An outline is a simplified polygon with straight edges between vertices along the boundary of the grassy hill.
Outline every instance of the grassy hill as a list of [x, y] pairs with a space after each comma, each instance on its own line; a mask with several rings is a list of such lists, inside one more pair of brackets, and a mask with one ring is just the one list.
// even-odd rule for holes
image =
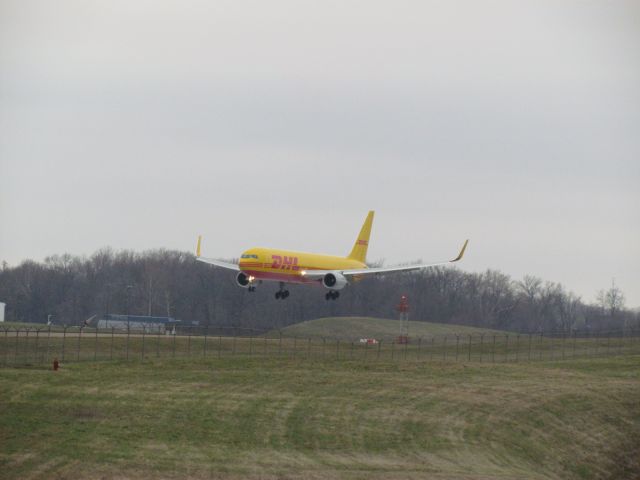
[[481, 480], [500, 479], [619, 479], [640, 477], [640, 355], [552, 362], [508, 364], [394, 363], [381, 361], [374, 363], [276, 358], [154, 359], [143, 362], [83, 362], [63, 365], [58, 373], [42, 368], [0, 368], [0, 477], [6, 479], [87, 478], [91, 479], [200, 478], [233, 479], [368, 479], [420, 478]]
[[[283, 329], [283, 333], [288, 336], [311, 337], [325, 337], [355, 340], [361, 338], [391, 339], [397, 337], [400, 332], [400, 321], [396, 320], [368, 317], [328, 317], [303, 322], [289, 326]], [[488, 334], [504, 334], [505, 332], [487, 329], [456, 325], [424, 322], [409, 321], [409, 334], [413, 337], [423, 337], [448, 334], [461, 334], [466, 335], [483, 333]]]

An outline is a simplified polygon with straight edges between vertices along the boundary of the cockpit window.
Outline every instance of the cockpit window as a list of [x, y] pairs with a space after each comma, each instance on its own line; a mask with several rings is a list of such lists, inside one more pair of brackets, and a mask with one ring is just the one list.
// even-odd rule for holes
[[241, 257], [242, 259], [246, 259], [251, 258], [258, 259], [258, 256], [254, 254], [242, 254]]

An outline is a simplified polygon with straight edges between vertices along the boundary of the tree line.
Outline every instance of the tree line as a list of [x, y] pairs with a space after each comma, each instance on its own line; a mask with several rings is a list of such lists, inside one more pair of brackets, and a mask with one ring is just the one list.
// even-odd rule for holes
[[3, 263], [0, 270], [0, 301], [6, 303], [6, 321], [45, 323], [50, 315], [55, 324], [80, 325], [94, 315], [117, 314], [168, 316], [202, 326], [272, 329], [319, 317], [348, 315], [397, 318], [396, 306], [402, 294], [409, 296], [411, 320], [459, 324], [524, 332], [569, 332], [575, 330], [614, 330], [640, 328], [640, 315], [625, 308], [624, 295], [616, 285], [600, 292], [596, 303], [588, 304], [560, 284], [529, 276], [517, 281], [496, 269], [474, 274], [450, 267], [438, 267], [401, 274], [367, 278], [345, 288], [338, 301], [325, 301], [323, 287], [290, 286], [291, 296], [282, 302], [273, 299], [277, 284], [264, 283], [254, 293], [236, 286], [234, 274], [196, 261], [192, 254], [180, 251], [158, 250], [141, 252], [123, 251], [115, 252], [106, 247], [87, 257], [55, 254], [41, 262], [27, 260], [13, 267]]

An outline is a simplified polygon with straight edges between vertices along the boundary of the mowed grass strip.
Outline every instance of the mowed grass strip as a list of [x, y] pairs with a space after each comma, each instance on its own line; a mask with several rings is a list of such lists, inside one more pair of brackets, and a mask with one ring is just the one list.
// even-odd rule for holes
[[64, 364], [58, 373], [42, 368], [0, 368], [0, 477], [5, 478], [401, 478], [471, 478], [592, 479], [635, 478], [640, 472], [640, 355], [525, 364], [373, 363], [285, 358], [162, 359], [153, 358], [140, 362], [93, 362]]
[[[391, 340], [397, 337], [400, 333], [400, 324], [398, 320], [369, 317], [329, 317], [316, 319], [293, 324], [281, 330], [285, 336], [339, 338], [345, 340], [356, 340], [362, 338], [371, 338]], [[453, 335], [457, 334], [464, 335], [473, 334], [477, 335], [484, 334], [504, 334], [508, 332], [460, 325], [417, 321], [409, 321], [409, 335], [414, 338], [446, 334]]]

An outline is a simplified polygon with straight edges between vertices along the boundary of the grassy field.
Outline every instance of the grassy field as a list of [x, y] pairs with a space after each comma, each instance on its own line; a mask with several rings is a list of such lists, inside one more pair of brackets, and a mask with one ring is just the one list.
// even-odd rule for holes
[[0, 368], [0, 478], [52, 478], [125, 479], [151, 478], [294, 479], [302, 478], [571, 479], [636, 479], [640, 474], [640, 355], [626, 356], [512, 364], [380, 361], [373, 363], [283, 357], [151, 358], [141, 362], [84, 362], [64, 364], [58, 373], [44, 368]]
[[[285, 328], [281, 331], [288, 336], [311, 337], [325, 337], [355, 340], [361, 338], [392, 339], [398, 336], [400, 332], [400, 322], [396, 320], [368, 317], [326, 317], [298, 323]], [[471, 334], [503, 334], [507, 332], [457, 325], [413, 321], [409, 321], [409, 334], [413, 337], [423, 337], [449, 334], [453, 335], [458, 334], [466, 335]]]

